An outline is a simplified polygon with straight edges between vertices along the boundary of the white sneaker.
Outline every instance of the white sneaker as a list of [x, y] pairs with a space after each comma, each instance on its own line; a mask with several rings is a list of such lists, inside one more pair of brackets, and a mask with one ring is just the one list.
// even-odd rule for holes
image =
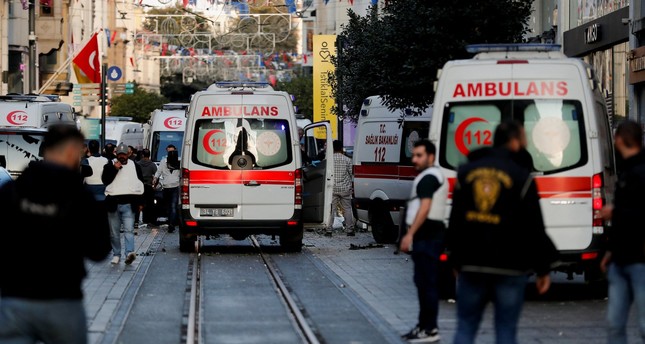
[[111, 259], [111, 264], [118, 264], [120, 260], [120, 257], [118, 256], [113, 256], [112, 261]]

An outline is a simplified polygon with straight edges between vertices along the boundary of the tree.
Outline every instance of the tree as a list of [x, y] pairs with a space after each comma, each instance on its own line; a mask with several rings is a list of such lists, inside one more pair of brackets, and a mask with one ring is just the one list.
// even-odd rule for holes
[[[381, 23], [378, 18], [376, 7], [372, 7], [367, 16], [363, 17], [359, 16], [350, 9], [348, 12], [349, 20], [343, 32], [339, 37], [338, 42], [337, 55], [331, 58], [336, 68], [336, 72], [328, 79], [336, 95], [341, 95], [340, 102], [335, 105], [332, 111], [337, 114], [343, 114], [355, 120], [357, 117], [364, 99], [370, 96], [380, 94], [379, 85], [381, 81], [381, 76], [377, 71], [379, 66], [377, 64], [381, 53], [377, 47], [383, 44], [382, 40]], [[343, 107], [346, 111], [340, 111], [339, 106]]]
[[[338, 83], [333, 90], [340, 101], [353, 111], [347, 114], [354, 118], [358, 115], [357, 109], [362, 100], [356, 99], [353, 90], [346, 83], [356, 86], [365, 80], [373, 83], [371, 90], [373, 95], [381, 95], [385, 105], [392, 110], [408, 108], [419, 111], [431, 105], [434, 99], [433, 85], [437, 71], [449, 60], [468, 58], [470, 54], [465, 50], [465, 45], [480, 43], [511, 43], [523, 41], [531, 11], [532, 0], [487, 0], [483, 1], [461, 0], [388, 0], [384, 6], [381, 17], [368, 21], [370, 28], [359, 31], [357, 26], [347, 25], [340, 34], [341, 38], [353, 42], [363, 37], [364, 41], [374, 41], [371, 47], [372, 53], [363, 52], [372, 59], [369, 70], [361, 68], [365, 62], [347, 56], [361, 56], [354, 49], [365, 51], [365, 46], [348, 44], [342, 47], [341, 58], [336, 60], [334, 80]], [[380, 33], [380, 37], [374, 37], [374, 32]]]
[[313, 81], [311, 76], [300, 76], [294, 78], [289, 81], [282, 82], [282, 81], [277, 82], [275, 89], [287, 92], [295, 97], [294, 105], [298, 107], [300, 113], [304, 115], [307, 118], [313, 121], [313, 101], [312, 97], [313, 93]]
[[139, 87], [135, 83], [135, 86], [133, 94], [125, 94], [111, 98], [110, 116], [119, 116], [132, 117], [134, 121], [144, 123], [148, 121], [153, 110], [161, 108], [163, 104], [168, 102], [167, 98], [154, 92], [147, 91]]

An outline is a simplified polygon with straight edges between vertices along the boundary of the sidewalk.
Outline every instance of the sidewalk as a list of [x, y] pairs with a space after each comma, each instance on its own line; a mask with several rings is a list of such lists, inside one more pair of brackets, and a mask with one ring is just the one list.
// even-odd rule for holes
[[90, 262], [86, 264], [88, 275], [83, 286], [88, 324], [88, 339], [90, 344], [99, 343], [111, 324], [110, 322], [118, 310], [119, 304], [123, 299], [126, 291], [143, 262], [154, 258], [148, 252], [155, 239], [159, 240], [163, 237], [164, 231], [159, 231], [158, 227], [138, 228], [138, 233], [135, 237], [135, 251], [138, 258], [130, 265], [125, 265], [122, 258], [120, 264], [111, 264], [112, 255], [102, 262]]

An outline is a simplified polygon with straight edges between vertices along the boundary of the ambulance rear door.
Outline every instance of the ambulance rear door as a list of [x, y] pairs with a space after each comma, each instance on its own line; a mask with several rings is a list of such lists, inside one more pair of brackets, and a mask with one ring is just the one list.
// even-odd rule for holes
[[[234, 138], [235, 130], [243, 118], [230, 115], [230, 108], [240, 108], [242, 99], [240, 95], [206, 93], [197, 96], [195, 109], [191, 121], [192, 144], [190, 146], [190, 158], [186, 151], [182, 160], [182, 166], [188, 166], [190, 171], [190, 184], [189, 195], [191, 216], [196, 219], [205, 220], [242, 220], [241, 208], [242, 204], [242, 170], [231, 170], [228, 158], [235, 149], [235, 142]], [[229, 109], [225, 116], [222, 109]]]
[[296, 157], [294, 155], [294, 135], [296, 131], [292, 104], [286, 93], [254, 91], [254, 93], [242, 94], [241, 120], [235, 129], [234, 144], [227, 146], [235, 150], [224, 154], [230, 161], [232, 171], [240, 170], [241, 174], [241, 185], [242, 201], [241, 210], [243, 220], [288, 220], [294, 217], [295, 200]]
[[[333, 152], [333, 139], [330, 121], [324, 121], [307, 125], [304, 129], [306, 137], [312, 136], [322, 143], [318, 145], [326, 148], [314, 156], [310, 152], [308, 157], [314, 162], [302, 168], [303, 188], [303, 196], [302, 221], [309, 226], [315, 226], [319, 225], [326, 226], [329, 222], [331, 211], [331, 202], [333, 193], [334, 175]], [[305, 145], [305, 152], [311, 151], [307, 146], [308, 142]]]

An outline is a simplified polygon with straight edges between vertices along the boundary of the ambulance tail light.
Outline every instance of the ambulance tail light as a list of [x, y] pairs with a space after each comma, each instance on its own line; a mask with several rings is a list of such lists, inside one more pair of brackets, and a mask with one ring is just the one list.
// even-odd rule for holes
[[605, 204], [604, 191], [604, 185], [603, 178], [601, 173], [593, 175], [592, 180], [592, 192], [593, 226], [593, 234], [602, 234], [603, 230], [602, 229], [604, 222], [601, 216], [600, 212]]
[[295, 193], [294, 208], [297, 209], [302, 209], [302, 172], [300, 169], [296, 170], [295, 171], [295, 179], [294, 183], [295, 187]]
[[181, 206], [182, 204], [182, 209], [189, 209], [190, 200], [189, 199], [190, 174], [189, 170], [184, 168], [182, 171], [181, 187], [180, 194]]

